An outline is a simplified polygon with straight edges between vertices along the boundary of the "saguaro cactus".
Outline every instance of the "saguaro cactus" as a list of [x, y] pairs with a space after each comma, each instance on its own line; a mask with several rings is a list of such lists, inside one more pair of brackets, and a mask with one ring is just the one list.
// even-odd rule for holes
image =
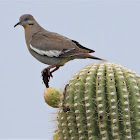
[[44, 98], [46, 103], [50, 106], [54, 108], [58, 108], [60, 103], [61, 95], [62, 95], [60, 91], [55, 88], [46, 88], [46, 90], [44, 92]]
[[102, 63], [98, 64], [90, 65], [84, 68], [71, 79], [65, 89], [62, 102], [60, 108], [58, 116], [58, 140], [126, 140], [131, 139], [136, 140], [140, 140], [140, 76], [134, 72], [124, 67], [117, 64], [109, 63]]

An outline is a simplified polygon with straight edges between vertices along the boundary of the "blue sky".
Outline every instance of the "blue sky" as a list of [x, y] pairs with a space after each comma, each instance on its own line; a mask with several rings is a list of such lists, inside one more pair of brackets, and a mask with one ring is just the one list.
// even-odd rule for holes
[[[42, 83], [41, 74], [41, 70], [47, 66], [42, 64], [33, 58], [29, 53], [26, 46], [24, 35], [24, 29], [20, 26], [16, 28], [12, 27], [19, 21], [19, 17], [24, 14], [32, 14], [41, 26], [50, 31], [56, 32], [79, 42], [84, 46], [96, 51], [93, 55], [103, 58], [115, 63], [118, 63], [140, 73], [140, 67], [139, 63], [140, 57], [140, 0], [118, 0], [114, 1], [110, 0], [66, 0], [24, 0], [0, 0], [0, 15], [1, 19], [0, 28], [1, 33], [0, 35], [1, 39], [0, 64], [1, 68], [0, 77], [0, 113], [1, 111], [0, 120], [0, 139], [8, 138], [11, 139], [22, 139], [26, 138], [31, 139], [46, 139], [50, 140], [52, 138], [53, 132], [57, 127], [56, 117], [58, 110], [52, 108], [45, 104], [43, 97], [45, 87]], [[60, 68], [54, 75], [50, 82], [50, 86], [51, 86], [62, 90], [72, 75], [85, 66], [89, 64], [97, 63], [98, 61], [86, 59], [87, 60], [76, 60], [69, 62], [63, 67]]]

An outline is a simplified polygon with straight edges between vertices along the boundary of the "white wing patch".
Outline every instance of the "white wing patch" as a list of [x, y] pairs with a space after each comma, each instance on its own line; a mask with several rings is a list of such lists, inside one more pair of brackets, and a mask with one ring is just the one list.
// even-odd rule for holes
[[37, 53], [41, 55], [45, 55], [49, 57], [57, 57], [62, 54], [64, 53], [62, 51], [54, 50], [45, 51], [37, 49], [38, 48], [34, 48], [30, 43], [30, 48]]

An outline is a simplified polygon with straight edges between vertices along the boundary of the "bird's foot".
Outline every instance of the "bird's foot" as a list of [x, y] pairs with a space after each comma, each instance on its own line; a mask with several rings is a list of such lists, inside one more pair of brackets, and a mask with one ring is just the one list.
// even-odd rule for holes
[[[49, 88], [49, 85], [50, 77], [53, 77], [52, 73], [59, 69], [60, 68], [55, 66], [52, 66], [48, 67], [44, 69], [43, 69], [41, 73], [42, 73], [42, 77], [43, 81], [46, 86], [46, 88]], [[53, 68], [56, 67], [54, 70], [50, 71], [51, 68]]]
[[46, 86], [46, 88], [49, 88], [50, 75], [49, 73], [51, 72], [47, 69], [45, 70], [43, 70], [42, 73], [42, 77], [43, 81]]
[[52, 74], [50, 71], [50, 68], [48, 68], [50, 67], [46, 68], [41, 71], [42, 75], [43, 76], [46, 72], [49, 78], [54, 76]]
[[53, 77], [51, 72], [50, 71], [50, 67], [43, 69], [41, 73], [42, 73], [42, 77], [43, 81], [46, 86], [46, 88], [49, 88], [49, 85], [50, 77]]

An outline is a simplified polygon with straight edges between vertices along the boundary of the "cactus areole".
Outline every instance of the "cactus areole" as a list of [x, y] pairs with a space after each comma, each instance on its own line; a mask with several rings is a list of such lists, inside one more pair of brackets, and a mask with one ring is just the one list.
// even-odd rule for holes
[[60, 110], [58, 116], [58, 140], [130, 140], [140, 140], [140, 76], [136, 73], [131, 70], [117, 64], [109, 63], [98, 63], [100, 64], [89, 65], [84, 68], [71, 79], [65, 89], [63, 97], [62, 105], [60, 106]]

